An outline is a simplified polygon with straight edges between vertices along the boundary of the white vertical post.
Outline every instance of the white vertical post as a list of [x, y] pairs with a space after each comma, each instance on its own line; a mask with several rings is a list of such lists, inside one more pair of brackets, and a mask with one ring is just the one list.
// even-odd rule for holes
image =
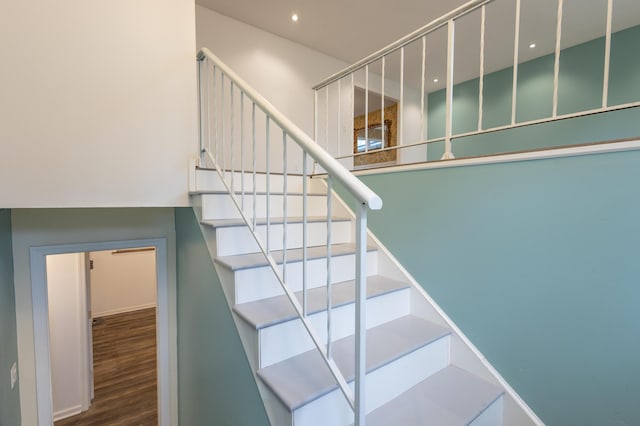
[[325, 138], [326, 148], [327, 152], [332, 153], [330, 152], [329, 139], [329, 87], [327, 84], [325, 94]]
[[607, 7], [607, 21], [605, 43], [604, 71], [603, 82], [602, 107], [605, 108], [608, 106], [608, 93], [610, 69], [611, 36], [612, 32], [613, 6], [613, 0], [608, 0]]
[[283, 241], [282, 246], [283, 254], [282, 277], [282, 281], [286, 284], [287, 253], [287, 179], [287, 134], [284, 129], [282, 129], [283, 145], [283, 225]]
[[318, 143], [318, 132], [319, 134], [318, 125], [318, 89], [314, 89], [314, 108], [313, 125], [314, 133], [313, 137], [315, 142]]
[[368, 124], [369, 120], [368, 118], [369, 110], [368, 112], [369, 92], [369, 67], [367, 64], [365, 67], [365, 115], [364, 113], [365, 119], [365, 152], [368, 152], [369, 145], [368, 140], [368, 129], [369, 125]]
[[338, 97], [337, 114], [337, 151], [335, 157], [341, 156], [341, 102], [342, 104], [341, 97], [341, 80], [337, 81], [338, 88], [337, 99]]
[[266, 248], [267, 254], [270, 254], [270, 200], [271, 196], [270, 191], [270, 118], [268, 114], [266, 117], [266, 196], [265, 194], [266, 202]]
[[[314, 133], [314, 140], [316, 144], [319, 144], [319, 134], [318, 111], [318, 90], [320, 89], [316, 89], [315, 91], [314, 89], [314, 115], [313, 119]], [[312, 171], [315, 175], [316, 169], [316, 164], [317, 164], [314, 159], [314, 161]]]
[[198, 65], [198, 99], [199, 121], [199, 133], [200, 141], [199, 164], [203, 164], [205, 156], [204, 129], [204, 118], [205, 102], [203, 78], [202, 73], [203, 75], [202, 69], [205, 65], [206, 59], [204, 58], [199, 60]]
[[307, 217], [307, 196], [308, 190], [307, 153], [303, 149], [303, 154], [302, 158], [303, 164], [303, 217], [303, 230], [302, 253], [302, 264], [303, 274], [302, 278], [303, 306], [303, 316], [307, 317], [307, 252], [308, 240]]
[[240, 129], [241, 165], [241, 207], [244, 212], [245, 209], [245, 178], [244, 174], [245, 170], [244, 159], [244, 117], [245, 113], [244, 104], [244, 92], [241, 90], [240, 107], [241, 112], [240, 119]]
[[[205, 78], [204, 95], [204, 107], [203, 116], [205, 120], [206, 129], [203, 134], [203, 144], [202, 148], [211, 150], [212, 137], [211, 136], [211, 100], [212, 95], [211, 91], [210, 70], [210, 61], [206, 58], [202, 61], [205, 62], [204, 67]], [[203, 152], [202, 161], [202, 166], [206, 165], [206, 160]]]
[[422, 48], [421, 71], [421, 87], [420, 110], [420, 139], [423, 140], [424, 138], [424, 134], [425, 122], [424, 117], [425, 95], [425, 79], [426, 57], [426, 36], [422, 36]]
[[220, 140], [218, 136], [218, 127], [217, 120], [218, 122], [217, 107], [218, 100], [217, 93], [217, 68], [214, 63], [213, 70], [212, 95], [213, 99], [212, 106], [213, 128], [213, 138], [215, 146], [215, 156], [216, 166], [220, 163], [219, 154], [219, 150]]
[[331, 257], [332, 253], [331, 246], [332, 242], [331, 227], [332, 194], [332, 176], [328, 174], [327, 183], [327, 251], [326, 274], [326, 283], [327, 287], [326, 291], [327, 319], [327, 356], [330, 360], [332, 357], [332, 303], [331, 299], [332, 295], [331, 276]]
[[225, 180], [226, 175], [226, 171], [225, 144], [225, 110], [224, 106], [225, 95], [224, 97], [225, 92], [224, 88], [225, 74], [221, 71], [221, 104], [220, 108], [221, 126], [221, 133], [222, 135], [220, 145], [221, 143], [221, 160], [223, 180]]
[[355, 352], [356, 356], [355, 363], [355, 426], [364, 426], [365, 422], [366, 406], [365, 408], [366, 397], [365, 393], [366, 385], [366, 280], [366, 258], [367, 248], [366, 244], [367, 212], [367, 207], [362, 203], [356, 210], [356, 268], [355, 272], [356, 282], [356, 333]]
[[560, 63], [562, 30], [563, 16], [563, 0], [558, 0], [557, 16], [555, 53], [554, 66], [553, 96], [552, 103], [552, 116], [553, 118], [557, 117], [558, 109], [559, 76]]
[[256, 229], [256, 223], [257, 213], [256, 209], [257, 197], [257, 187], [256, 180], [257, 182], [256, 171], [256, 113], [256, 106], [255, 102], [252, 102], [252, 141], [253, 163], [253, 170], [252, 174], [253, 180], [253, 219], [252, 228], [255, 233]]
[[512, 81], [512, 100], [511, 123], [513, 126], [516, 122], [517, 98], [518, 69], [519, 61], [519, 49], [520, 27], [520, 20], [521, 0], [516, 0], [515, 25], [514, 50], [513, 76]]
[[485, 44], [486, 22], [486, 5], [481, 6], [481, 18], [480, 41], [480, 63], [479, 86], [478, 111], [478, 131], [482, 131], [483, 117], [483, 106], [484, 84], [484, 76], [485, 54]]
[[[355, 94], [354, 90], [355, 88], [354, 75], [353, 71], [350, 75], [350, 87], [351, 101], [350, 124], [350, 128], [354, 130], [355, 100]], [[354, 159], [353, 154], [357, 149], [357, 139], [356, 141], [356, 147], [351, 149], [352, 155], [352, 161], [351, 168], [353, 169], [355, 157]]]
[[451, 141], [452, 131], [453, 103], [454, 64], [455, 32], [455, 21], [449, 20], [447, 26], [448, 30], [447, 53], [447, 65], [446, 88], [446, 104], [445, 127], [445, 151], [441, 159], [450, 159], [454, 158], [452, 151], [452, 145]]
[[233, 80], [230, 80], [230, 152], [231, 177], [230, 181], [231, 185], [230, 185], [232, 193], [235, 192], [234, 183], [234, 176], [235, 172], [234, 159], [235, 144], [234, 123], [235, 119], [234, 118], [234, 84]]
[[383, 56], [381, 62], [382, 70], [381, 75], [382, 79], [381, 84], [381, 125], [383, 130], [382, 132], [383, 144], [383, 148], [387, 147], [387, 143], [390, 143], [385, 138], [387, 133], [384, 131], [385, 109], [385, 74], [386, 58], [387, 57]]
[[[404, 76], [405, 54], [405, 50], [403, 46], [400, 50], [400, 107], [398, 110], [398, 141], [397, 145], [402, 146], [404, 143], [403, 135], [404, 133], [403, 128], [404, 130]], [[400, 152], [396, 151], [398, 153]]]

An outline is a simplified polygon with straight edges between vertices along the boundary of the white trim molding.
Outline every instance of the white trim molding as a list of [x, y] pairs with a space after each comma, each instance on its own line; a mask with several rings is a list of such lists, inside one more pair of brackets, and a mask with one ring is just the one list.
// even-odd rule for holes
[[417, 163], [378, 168], [374, 169], [358, 170], [352, 172], [357, 176], [391, 173], [410, 171], [470, 166], [501, 163], [527, 161], [545, 159], [578, 156], [608, 153], [628, 151], [640, 150], [640, 140], [625, 140], [576, 146], [556, 148], [541, 150], [485, 156]]
[[47, 283], [46, 274], [46, 256], [56, 254], [110, 250], [152, 246], [156, 248], [157, 300], [157, 359], [158, 389], [158, 420], [160, 426], [169, 426], [176, 413], [171, 413], [177, 403], [171, 399], [175, 398], [176, 392], [171, 392], [171, 386], [176, 387], [177, 383], [172, 372], [176, 370], [176, 359], [171, 359], [170, 332], [176, 320], [174, 313], [169, 306], [169, 296], [167, 244], [167, 238], [147, 239], [43, 246], [30, 248], [30, 261], [34, 331], [37, 419], [39, 426], [49, 426], [53, 424], [54, 418], [52, 398]]

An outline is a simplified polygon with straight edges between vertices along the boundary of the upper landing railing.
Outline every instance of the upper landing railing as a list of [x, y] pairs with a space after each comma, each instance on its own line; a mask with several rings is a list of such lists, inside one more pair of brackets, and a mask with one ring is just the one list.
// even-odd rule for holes
[[[619, 58], [634, 56], [639, 36], [624, 49], [622, 37], [616, 39], [616, 63], [612, 62], [612, 42], [618, 32], [640, 25], [640, 3], [617, 0], [591, 0], [587, 2], [572, 0], [472, 0], [395, 42], [348, 67], [315, 86], [315, 140], [349, 169], [413, 163], [454, 158], [457, 149], [463, 157], [504, 152], [504, 146], [480, 149], [477, 145], [469, 150], [470, 144], [490, 144], [496, 138], [472, 138], [486, 133], [640, 106], [640, 94], [633, 76], [640, 73], [640, 63], [626, 63]], [[511, 141], [507, 151], [519, 151], [544, 147], [519, 145], [517, 141]], [[570, 141], [570, 145], [595, 141]]]
[[[365, 356], [366, 292], [366, 227], [368, 209], [378, 210], [382, 207], [381, 199], [228, 67], [206, 48], [198, 53], [201, 163], [211, 165], [216, 169], [228, 192], [309, 335], [353, 410], [356, 425], [364, 425]], [[332, 353], [332, 299], [331, 282], [332, 260], [331, 256], [332, 240], [332, 186], [335, 179], [360, 203], [356, 209], [355, 252], [356, 261], [355, 270], [356, 293], [355, 314], [355, 379], [353, 392], [334, 361]], [[327, 182], [328, 190], [326, 205], [326, 328], [319, 330], [311, 323], [307, 306], [307, 297], [310, 278], [307, 273], [309, 240], [307, 227], [308, 217], [308, 167], [311, 162], [321, 165], [328, 175]], [[294, 246], [295, 236], [287, 236], [288, 213], [295, 208], [299, 209], [301, 200], [302, 215], [302, 240]], [[290, 192], [288, 187], [291, 167], [302, 164], [302, 194]], [[289, 265], [288, 248], [300, 248], [302, 252], [302, 271]], [[281, 217], [282, 238], [279, 242], [273, 229], [275, 217]], [[266, 239], [257, 229], [257, 220], [266, 223]], [[258, 189], [257, 173], [262, 174], [265, 184]], [[282, 249], [277, 261], [273, 253], [275, 245]], [[294, 294], [301, 282], [302, 301]], [[258, 198], [264, 199], [266, 206], [258, 205]]]

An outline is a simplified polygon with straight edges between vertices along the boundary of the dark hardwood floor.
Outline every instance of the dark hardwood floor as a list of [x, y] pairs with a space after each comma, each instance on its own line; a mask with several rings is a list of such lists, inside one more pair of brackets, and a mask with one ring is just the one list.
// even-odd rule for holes
[[95, 398], [87, 412], [55, 422], [55, 426], [107, 425], [112, 426], [157, 426], [156, 324], [155, 308], [99, 318], [93, 322], [94, 379]]

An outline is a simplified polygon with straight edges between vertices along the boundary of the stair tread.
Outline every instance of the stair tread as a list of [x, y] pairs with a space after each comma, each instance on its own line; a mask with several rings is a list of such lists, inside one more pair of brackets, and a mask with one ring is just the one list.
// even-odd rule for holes
[[[282, 295], [261, 300], [236, 305], [233, 309], [239, 316], [257, 329], [266, 327], [296, 318], [297, 314], [287, 296]], [[379, 275], [367, 276], [367, 299], [408, 288], [410, 284]], [[332, 285], [332, 306], [336, 307], [352, 303], [355, 299], [355, 279]], [[308, 290], [308, 297], [307, 301], [308, 313], [312, 314], [326, 310], [326, 285]], [[298, 302], [302, 303], [302, 292], [295, 292]]]
[[[215, 262], [234, 271], [244, 269], [268, 265], [265, 256], [261, 251], [253, 253], [216, 257]], [[332, 257], [337, 256], [347, 255], [355, 253], [355, 244], [351, 243], [331, 244]], [[327, 257], [327, 246], [313, 246], [307, 249], [307, 256], [308, 260]], [[302, 248], [287, 249], [287, 263], [302, 261]], [[282, 263], [283, 257], [283, 250], [275, 250], [270, 252], [278, 264]], [[375, 246], [367, 245], [367, 251], [376, 251]]]
[[[201, 221], [201, 224], [211, 226], [215, 228], [245, 226], [244, 220], [240, 218], [236, 218], [232, 219], [225, 219], [205, 220]], [[307, 216], [307, 223], [327, 222], [327, 216]], [[287, 217], [287, 223], [290, 224], [302, 223], [304, 219], [300, 216], [296, 216], [294, 217]], [[270, 224], [280, 224], [284, 223], [284, 217], [272, 217], [270, 220]], [[347, 217], [332, 216], [332, 222], [343, 222], [351, 220]], [[266, 218], [256, 218], [256, 225], [266, 225], [267, 221]]]
[[[196, 166], [195, 169], [210, 172], [216, 172], [217, 174], [217, 169], [213, 167], [208, 167]], [[253, 175], [254, 172], [251, 170], [245, 170], [243, 171], [238, 169], [234, 169], [233, 172], [239, 174], [244, 173], [248, 175]], [[286, 173], [290, 177], [301, 177], [304, 176], [300, 173]], [[271, 171], [269, 174], [272, 176], [284, 176], [284, 173]], [[266, 176], [266, 172], [260, 171], [256, 171], [255, 174], [257, 175]], [[225, 173], [230, 173], [233, 171], [229, 169], [225, 169]], [[307, 177], [312, 178], [312, 176], [310, 175]]]
[[404, 426], [418, 426], [424, 424], [425, 419], [429, 419], [430, 424], [452, 426], [464, 426], [470, 423], [504, 393], [502, 388], [456, 366], [449, 366], [431, 376], [384, 405], [374, 410], [367, 415], [366, 421], [368, 426], [385, 426], [391, 424], [400, 424]]
[[[337, 388], [335, 381], [318, 351], [314, 349], [283, 361], [258, 370], [258, 375], [263, 381], [289, 409], [293, 410], [326, 394]], [[408, 315], [367, 330], [367, 348], [366, 371], [370, 372], [430, 343], [450, 334], [450, 330], [414, 316]], [[354, 379], [354, 335], [333, 342], [333, 359], [346, 379], [350, 381]]]
[[[210, 194], [217, 195], [221, 194], [226, 195], [230, 193], [226, 190], [195, 190], [188, 193], [191, 195], [205, 195]], [[324, 192], [308, 192], [306, 196], [321, 197], [326, 197], [328, 193]], [[304, 192], [300, 191], [287, 191], [287, 196], [302, 196]], [[282, 195], [285, 194], [281, 191], [270, 191], [269, 195]], [[267, 191], [256, 191], [256, 195], [263, 196], [267, 195]], [[245, 190], [245, 197], [253, 196], [253, 191]], [[233, 191], [237, 196], [241, 196], [242, 192], [240, 191]]]

